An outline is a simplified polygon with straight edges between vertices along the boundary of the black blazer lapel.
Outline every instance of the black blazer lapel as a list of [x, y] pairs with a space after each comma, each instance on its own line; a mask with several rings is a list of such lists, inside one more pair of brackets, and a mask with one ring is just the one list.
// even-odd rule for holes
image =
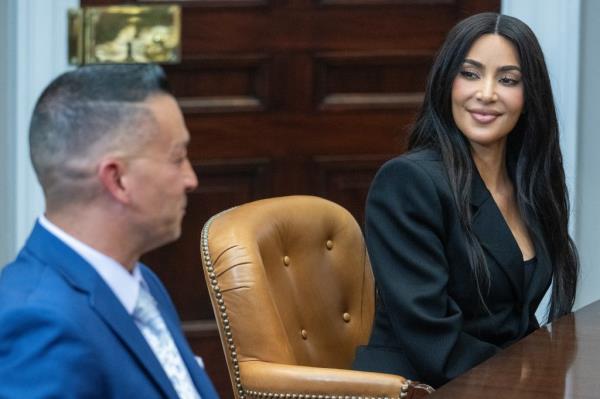
[[522, 303], [524, 299], [523, 291], [524, 275], [522, 254], [512, 234], [501, 213], [489, 192], [476, 171], [472, 183], [471, 201], [474, 211], [472, 223], [473, 230], [484, 250], [495, 260], [506, 275], [512, 287], [518, 301]]

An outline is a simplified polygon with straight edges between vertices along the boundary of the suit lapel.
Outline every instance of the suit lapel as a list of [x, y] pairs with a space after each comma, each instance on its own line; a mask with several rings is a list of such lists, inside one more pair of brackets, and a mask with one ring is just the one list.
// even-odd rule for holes
[[[191, 351], [180, 331], [179, 327], [175, 325], [172, 318], [163, 316], [163, 317], [177, 347], [195, 385], [202, 399], [209, 399], [218, 398], [213, 386], [204, 370], [199, 366], [195, 357]], [[161, 314], [165, 314], [164, 310], [161, 306]]]
[[55, 269], [77, 290], [88, 293], [91, 307], [125, 345], [167, 397], [172, 398], [178, 397], [170, 381], [158, 361], [131, 317], [110, 289], [93, 268], [80, 256], [68, 246], [37, 223], [25, 247], [37, 256], [36, 257]]
[[524, 276], [522, 254], [513, 236], [500, 211], [476, 170], [473, 178], [472, 185], [471, 205], [475, 208], [472, 223], [473, 230], [483, 248], [497, 263], [501, 269], [506, 275], [519, 302], [523, 302]]
[[167, 375], [145, 339], [134, 322], [132, 317], [126, 311], [118, 300], [105, 284], [98, 284], [90, 296], [90, 303], [103, 320], [124, 343], [138, 360], [158, 385], [165, 395], [170, 398], [176, 398], [178, 397]]
[[159, 291], [155, 286], [152, 279], [143, 272], [145, 280], [149, 287], [151, 294], [157, 301], [160, 312], [179, 352], [187, 368], [195, 386], [202, 399], [217, 399], [218, 396], [207, 374], [198, 364], [194, 355], [181, 332], [181, 328], [178, 324], [179, 320], [173, 315], [173, 311], [169, 309], [161, 299], [163, 297]]

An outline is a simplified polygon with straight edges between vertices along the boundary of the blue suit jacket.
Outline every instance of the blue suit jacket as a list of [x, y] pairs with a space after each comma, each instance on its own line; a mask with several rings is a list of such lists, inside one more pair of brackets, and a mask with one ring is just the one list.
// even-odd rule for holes
[[[108, 286], [88, 263], [69, 247], [37, 223], [30, 237], [14, 262], [6, 267], [0, 276], [0, 398], [177, 398], [177, 394], [159, 362], [131, 317]], [[147, 267], [142, 266], [142, 274], [159, 306], [161, 312], [202, 399], [210, 399], [218, 397], [206, 373], [199, 366], [182, 333], [176, 311], [164, 287], [156, 276]]]

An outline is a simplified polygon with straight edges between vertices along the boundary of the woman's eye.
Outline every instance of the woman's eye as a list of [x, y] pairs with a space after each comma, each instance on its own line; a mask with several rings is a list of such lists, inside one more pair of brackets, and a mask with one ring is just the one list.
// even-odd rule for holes
[[477, 73], [471, 71], [465, 70], [461, 70], [463, 71], [460, 71], [461, 76], [469, 80], [474, 80], [478, 78], [479, 77]]
[[499, 79], [499, 81], [500, 83], [507, 86], [513, 86], [517, 85], [520, 81], [516, 79], [509, 77], [503, 77]]

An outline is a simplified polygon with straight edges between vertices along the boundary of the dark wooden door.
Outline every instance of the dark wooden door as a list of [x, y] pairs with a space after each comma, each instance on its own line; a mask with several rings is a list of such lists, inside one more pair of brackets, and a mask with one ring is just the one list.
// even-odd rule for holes
[[[324, 197], [344, 205], [362, 224], [364, 203], [369, 184], [378, 167], [387, 159], [405, 150], [406, 132], [421, 101], [427, 75], [434, 54], [449, 29], [459, 20], [470, 14], [499, 9], [500, 0], [184, 0], [172, 2], [182, 5], [183, 47], [181, 64], [166, 67], [172, 87], [184, 113], [192, 138], [190, 157], [199, 178], [199, 188], [191, 194], [181, 240], [145, 256], [144, 260], [156, 271], [167, 286], [181, 315], [186, 333], [195, 351], [204, 357], [208, 371], [224, 398], [232, 396], [220, 343], [201, 269], [199, 245], [200, 229], [210, 216], [229, 207], [260, 198], [293, 194], [310, 194]], [[82, 5], [121, 4], [121, 0], [82, 0]], [[146, 4], [166, 3], [161, 1], [138, 1]]]

